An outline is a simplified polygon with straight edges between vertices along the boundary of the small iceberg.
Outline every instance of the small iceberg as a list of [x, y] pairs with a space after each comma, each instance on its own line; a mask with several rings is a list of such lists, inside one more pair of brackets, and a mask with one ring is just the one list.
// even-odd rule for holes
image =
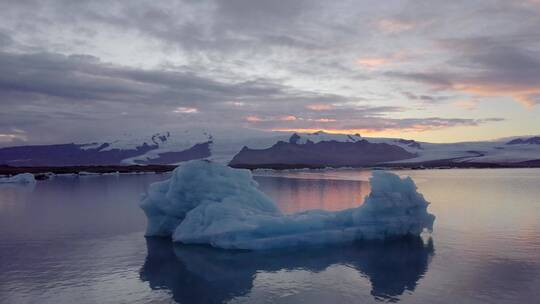
[[78, 175], [81, 176], [86, 176], [84, 177], [89, 176], [87, 177], [95, 176], [99, 176], [102, 174], [95, 172], [89, 172], [85, 171], [82, 171], [78, 172]]
[[29, 173], [22, 173], [9, 177], [4, 177], [0, 178], [0, 184], [34, 184], [37, 182], [36, 181], [33, 174]]
[[231, 168], [223, 165], [201, 160], [197, 160], [184, 163], [174, 170], [170, 179], [151, 184], [140, 205], [148, 219], [146, 236], [161, 236], [172, 237], [173, 241], [188, 244], [205, 244], [220, 248], [260, 250], [265, 249], [351, 242], [358, 240], [368, 240], [394, 238], [404, 236], [418, 236], [425, 230], [431, 230], [435, 216], [427, 212], [428, 203], [417, 190], [413, 180], [408, 177], [403, 179], [392, 173], [384, 171], [374, 171], [370, 180], [372, 190], [360, 207], [339, 211], [311, 210], [289, 215], [282, 214], [273, 201], [260, 191], [249, 170]]

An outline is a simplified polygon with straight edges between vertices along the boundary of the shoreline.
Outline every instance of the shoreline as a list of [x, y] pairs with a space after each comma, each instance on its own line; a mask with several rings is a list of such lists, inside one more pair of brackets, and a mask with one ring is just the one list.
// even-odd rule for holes
[[42, 179], [47, 179], [51, 173], [56, 175], [61, 174], [94, 175], [92, 174], [107, 174], [116, 173], [120, 174], [139, 173], [165, 173], [173, 170], [178, 166], [172, 165], [107, 165], [85, 166], [60, 166], [62, 167], [52, 166], [20, 167], [0, 165], [0, 176], [9, 176], [24, 173], [29, 173], [34, 174], [35, 178], [39, 180]]
[[540, 160], [529, 161], [516, 163], [493, 163], [471, 162], [455, 162], [452, 160], [437, 160], [433, 161], [430, 161], [414, 163], [386, 163], [362, 166], [343, 166], [321, 165], [289, 164], [259, 164], [255, 165], [245, 164], [237, 164], [230, 167], [254, 170], [261, 169], [280, 170], [303, 169], [341, 169], [346, 168], [363, 169], [381, 169], [404, 170], [444, 169], [509, 169], [532, 168], [540, 168]]
[[[457, 162], [453, 162], [449, 160], [443, 161], [433, 161], [420, 163], [380, 164], [369, 166], [318, 166], [299, 164], [272, 164], [250, 165], [235, 165], [230, 167], [254, 170], [309, 170], [313, 169], [317, 170], [326, 169], [365, 169], [418, 170], [441, 169], [510, 169], [533, 168], [540, 168], [540, 161], [527, 162], [521, 163], [503, 163], [499, 164], [487, 163]], [[46, 166], [18, 167], [14, 166], [0, 165], [0, 176], [10, 176], [22, 173], [32, 173], [38, 179], [47, 179], [50, 174], [75, 174], [82, 175], [105, 174], [118, 173], [118, 174], [141, 173], [164, 173], [169, 172], [175, 169], [178, 165], [106, 165], [84, 166]]]

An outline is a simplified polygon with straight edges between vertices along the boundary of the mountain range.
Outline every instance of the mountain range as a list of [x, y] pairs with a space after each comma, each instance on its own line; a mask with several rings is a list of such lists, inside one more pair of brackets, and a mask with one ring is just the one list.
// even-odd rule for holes
[[451, 143], [431, 143], [399, 138], [381, 138], [363, 137], [358, 134], [329, 134], [321, 131], [313, 133], [259, 132], [247, 136], [213, 135], [207, 131], [195, 130], [173, 131], [152, 134], [148, 136], [127, 135], [117, 139], [106, 139], [85, 143], [69, 143], [45, 145], [32, 145], [0, 148], [0, 165], [17, 166], [74, 166], [97, 165], [143, 165], [176, 164], [193, 159], [206, 159], [228, 164], [234, 167], [253, 168], [292, 168], [385, 166], [400, 167], [435, 167], [440, 166], [467, 167], [511, 167], [540, 166], [540, 137], [522, 137], [505, 140]]

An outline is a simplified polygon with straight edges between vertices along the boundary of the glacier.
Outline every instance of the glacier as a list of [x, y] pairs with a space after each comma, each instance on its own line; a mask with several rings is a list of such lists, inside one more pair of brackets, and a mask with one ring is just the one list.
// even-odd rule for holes
[[174, 170], [170, 179], [151, 184], [146, 194], [142, 197], [140, 205], [149, 220], [145, 236], [171, 237], [173, 241], [188, 244], [204, 244], [220, 248], [257, 250], [277, 248], [352, 242], [356, 240], [367, 240], [393, 238], [411, 235], [419, 235], [425, 230], [432, 230], [435, 216], [427, 212], [428, 203], [418, 191], [411, 177], [402, 178], [390, 172], [384, 171], [374, 171], [371, 179], [371, 192], [360, 207], [338, 211], [310, 210], [288, 215], [284, 215], [270, 198], [260, 191], [249, 170], [232, 168], [219, 164], [203, 160], [185, 162]]

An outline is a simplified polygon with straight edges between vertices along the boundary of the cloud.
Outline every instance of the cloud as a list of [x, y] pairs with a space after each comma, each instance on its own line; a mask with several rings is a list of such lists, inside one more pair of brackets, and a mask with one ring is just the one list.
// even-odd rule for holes
[[1, 31], [0, 32], [0, 49], [10, 46], [15, 43], [14, 42], [13, 39], [7, 34]]
[[269, 116], [263, 117], [256, 115], [250, 115], [245, 117], [245, 121], [252, 123], [273, 122], [290, 122], [300, 120], [305, 120], [303, 119], [293, 115], [279, 116], [273, 116], [275, 117]]
[[406, 20], [395, 18], [385, 18], [378, 21], [377, 23], [378, 29], [387, 34], [396, 34], [411, 30], [417, 26], [417, 22], [410, 20]]
[[464, 53], [451, 61], [462, 68], [463, 72], [444, 71], [422, 72], [389, 72], [385, 74], [390, 77], [404, 79], [426, 84], [439, 91], [451, 91], [467, 93], [477, 97], [509, 97], [527, 106], [532, 107], [540, 102], [540, 58], [540, 52], [526, 51], [510, 47], [494, 46], [488, 49], [480, 48], [475, 43], [459, 42], [458, 46]]
[[175, 113], [183, 113], [190, 114], [197, 113], [199, 112], [197, 108], [189, 107], [178, 107], [172, 111]]
[[[450, 128], [462, 125], [479, 126], [490, 122], [482, 120], [458, 120], [469, 115], [467, 109], [455, 108], [457, 120], [439, 121], [431, 118], [447, 104], [462, 106], [458, 101], [508, 97], [530, 106], [539, 103], [538, 68], [540, 46], [538, 6], [534, 1], [444, 1], [440, 0], [396, 1], [377, 3], [366, 1], [267, 1], [263, 0], [145, 1], [114, 2], [97, 0], [91, 2], [59, 0], [6, 0], [0, 15], [0, 106], [0, 134], [11, 134], [14, 127], [26, 131], [27, 142], [55, 142], [90, 139], [128, 130], [187, 128], [194, 126], [229, 128], [249, 127], [272, 129], [281, 125], [293, 128], [318, 128], [411, 129]], [[505, 110], [494, 107], [492, 116], [508, 117]]]
[[357, 60], [357, 63], [360, 65], [370, 68], [374, 68], [379, 66], [388, 64], [389, 62], [390, 61], [386, 58], [380, 57], [367, 57], [365, 58], [361, 58]]
[[89, 100], [134, 104], [139, 102], [150, 103], [157, 100], [161, 104], [182, 104], [185, 109], [197, 105], [203, 108], [215, 103], [234, 99], [237, 105], [259, 100], [279, 102], [285, 101], [310, 102], [321, 100], [343, 101], [348, 99], [341, 96], [300, 91], [266, 79], [254, 79], [232, 82], [219, 81], [199, 75], [189, 70], [164, 71], [139, 69], [103, 63], [95, 58], [91, 60], [81, 60], [84, 56], [67, 56], [49, 53], [29, 54], [0, 53], [0, 62], [4, 72], [0, 77], [0, 89], [2, 94], [29, 94], [52, 97], [82, 103]]
[[453, 104], [459, 108], [461, 108], [467, 110], [472, 110], [476, 109], [479, 102], [479, 100], [475, 99], [471, 99], [467, 100], [459, 100], [453, 103]]
[[27, 137], [25, 133], [21, 131], [22, 132], [4, 133], [0, 133], [0, 144], [19, 144], [23, 143], [27, 141]]
[[245, 117], [246, 121], [251, 122], [259, 122], [263, 121], [263, 119], [255, 115], [250, 115]]
[[356, 118], [350, 117], [332, 118], [296, 117], [292, 120], [286, 120], [281, 117], [263, 117], [251, 116], [246, 118], [252, 127], [260, 129], [279, 131], [313, 132], [319, 130], [326, 131], [332, 133], [370, 133], [394, 131], [409, 132], [421, 132], [437, 130], [461, 126], [477, 126], [488, 123], [504, 121], [504, 118], [468, 119], [431, 117], [425, 118], [405, 118], [401, 119], [385, 117], [374, 117], [357, 115]]
[[334, 105], [330, 104], [311, 104], [306, 106], [307, 109], [315, 111], [321, 111], [330, 110], [334, 108]]
[[435, 104], [446, 101], [451, 98], [447, 96], [442, 96], [424, 95], [426, 94], [419, 95], [413, 94], [415, 93], [404, 91], [406, 92], [402, 92], [404, 96], [411, 100], [419, 101], [424, 104]]
[[[99, 58], [85, 55], [65, 55], [54, 53], [25, 54], [0, 52], [0, 64], [5, 72], [0, 75], [0, 97], [3, 111], [0, 115], [0, 133], [8, 139], [7, 130], [15, 127], [26, 131], [28, 140], [34, 142], [62, 141], [54, 136], [76, 137], [92, 139], [99, 134], [114, 132], [119, 133], [126, 129], [138, 130], [155, 127], [157, 121], [161, 127], [189, 128], [198, 125], [210, 126], [220, 124], [224, 128], [234, 128], [246, 121], [241, 117], [247, 117], [247, 121], [256, 121], [266, 117], [285, 122], [294, 121], [310, 106], [315, 105], [353, 102], [356, 98], [339, 95], [305, 91], [266, 79], [253, 79], [238, 81], [218, 80], [203, 76], [188, 69], [166, 70], [152, 70], [121, 66], [103, 62]], [[363, 111], [376, 116], [391, 108], [363, 106]], [[197, 114], [197, 118], [191, 116], [189, 120], [181, 120], [170, 114]], [[313, 118], [323, 123], [333, 118]], [[58, 133], [63, 129], [70, 132]], [[249, 114], [255, 109], [256, 115]], [[336, 110], [335, 115], [343, 110]]]

